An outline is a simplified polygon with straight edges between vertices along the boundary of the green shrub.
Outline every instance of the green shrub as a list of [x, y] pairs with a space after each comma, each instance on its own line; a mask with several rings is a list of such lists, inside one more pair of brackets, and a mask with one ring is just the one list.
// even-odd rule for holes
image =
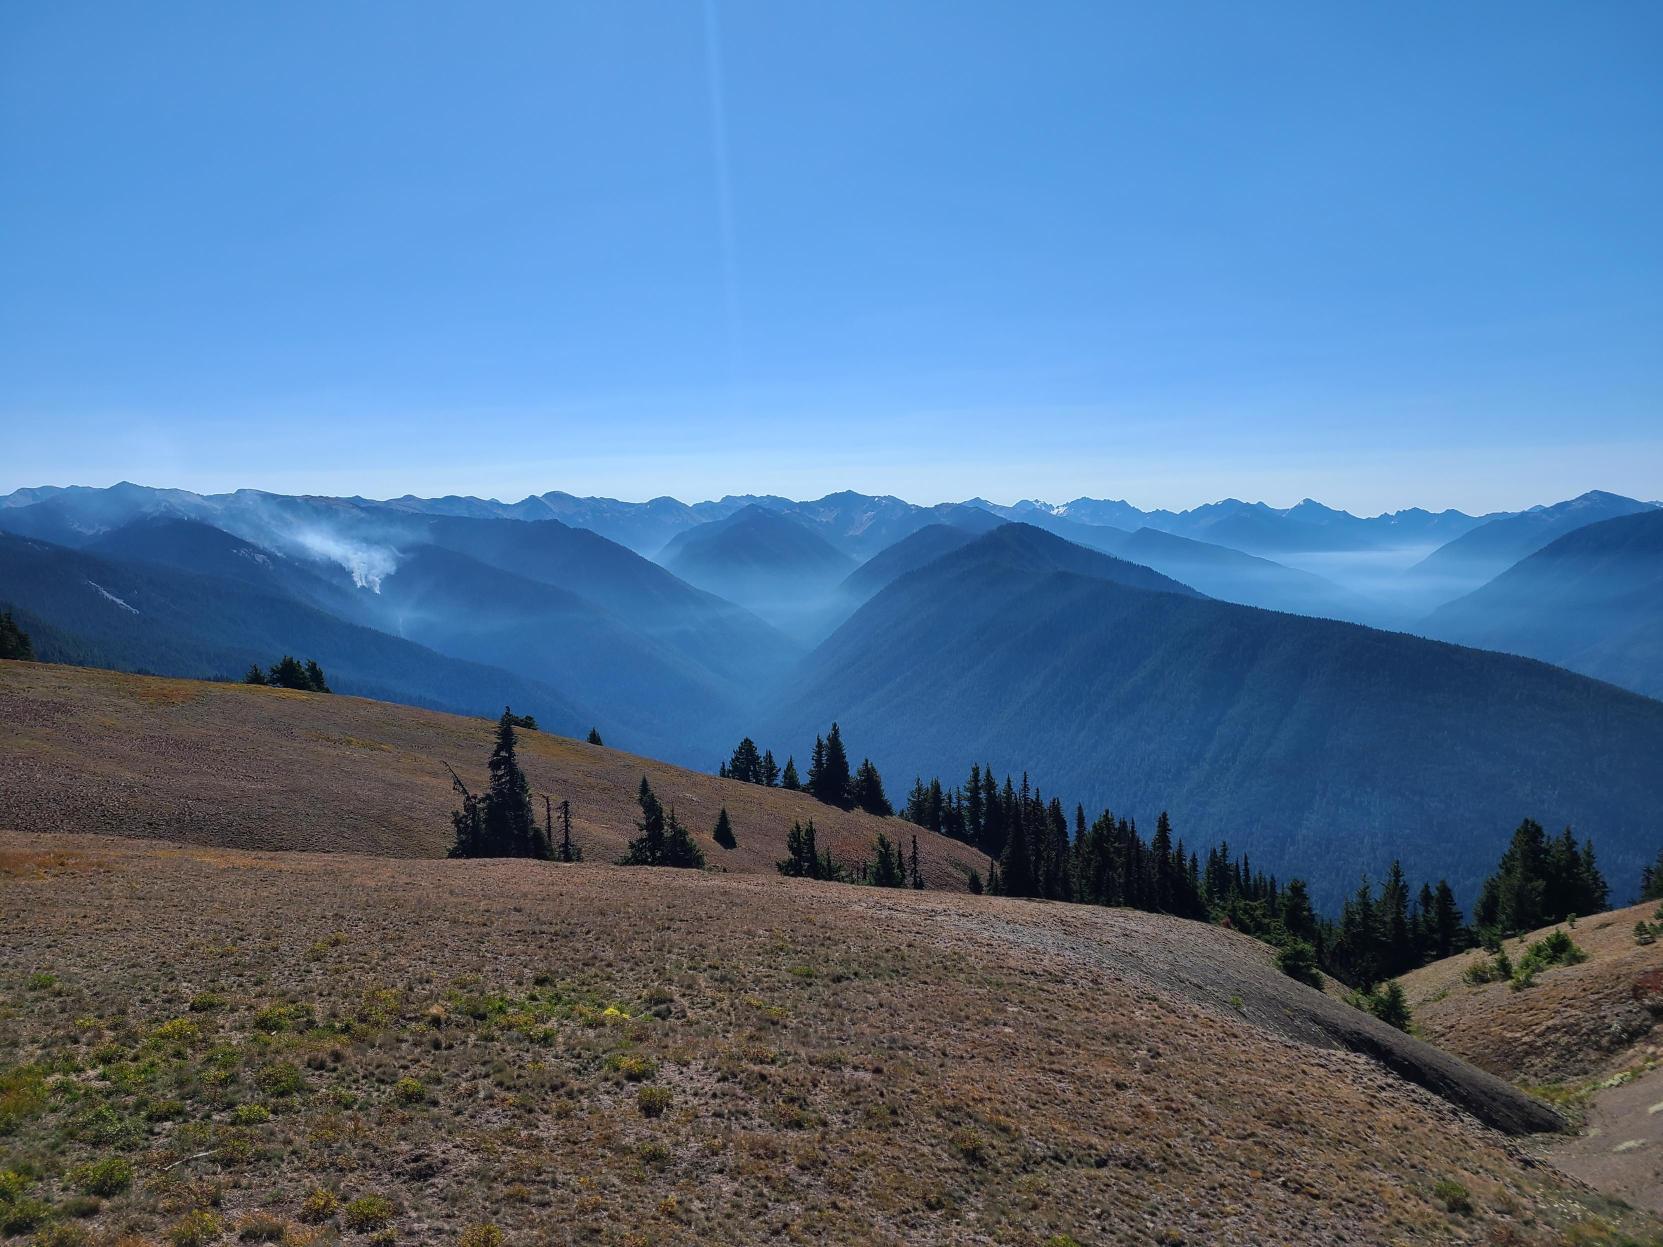
[[240, 1126], [247, 1126], [263, 1124], [271, 1120], [271, 1113], [268, 1107], [258, 1102], [246, 1102], [236, 1106], [231, 1113], [231, 1123]]
[[396, 1099], [405, 1104], [419, 1104], [426, 1100], [427, 1094], [425, 1086], [419, 1079], [412, 1076], [406, 1076], [399, 1079], [394, 1085], [393, 1092]]
[[14, 1198], [0, 1201], [0, 1236], [20, 1235], [28, 1232], [45, 1223], [51, 1215], [51, 1206], [44, 1201], [27, 1195], [19, 1195]]
[[1634, 929], [1634, 938], [1637, 945], [1647, 946], [1655, 943], [1657, 931], [1643, 920], [1636, 922]]
[[281, 1243], [286, 1238], [289, 1226], [281, 1219], [262, 1212], [254, 1212], [243, 1218], [237, 1229], [237, 1238], [245, 1242]]
[[1320, 989], [1322, 982], [1314, 950], [1310, 944], [1304, 941], [1294, 940], [1279, 950], [1277, 957], [1278, 966], [1284, 974], [1306, 984]]
[[1472, 1206], [1469, 1191], [1461, 1184], [1447, 1178], [1434, 1183], [1433, 1196], [1451, 1213], [1464, 1215], [1472, 1212]]
[[303, 1221], [313, 1224], [318, 1224], [332, 1219], [340, 1209], [341, 1204], [337, 1195], [326, 1188], [318, 1187], [309, 1192], [301, 1203], [300, 1216]]
[[1516, 966], [1512, 978], [1512, 986], [1516, 991], [1532, 986], [1537, 973], [1555, 966], [1576, 964], [1587, 960], [1587, 954], [1577, 946], [1566, 932], [1556, 929], [1548, 935], [1528, 945]]
[[1514, 968], [1504, 949], [1497, 948], [1490, 960], [1480, 960], [1465, 971], [1464, 978], [1469, 984], [1478, 985], [1508, 980], [1513, 977]]
[[1355, 991], [1348, 993], [1346, 999], [1353, 1006], [1404, 1032], [1408, 1032], [1413, 1020], [1402, 986], [1395, 980], [1391, 980], [1382, 987], [1372, 991]]
[[648, 1080], [656, 1074], [656, 1066], [650, 1059], [632, 1054], [614, 1054], [608, 1061], [608, 1067], [628, 1081], [636, 1082]]
[[70, 1180], [75, 1189], [85, 1194], [106, 1197], [114, 1196], [128, 1189], [133, 1179], [133, 1165], [127, 1160], [118, 1156], [83, 1164], [71, 1173]]
[[106, 1103], [86, 1107], [72, 1116], [68, 1124], [68, 1132], [73, 1139], [95, 1146], [126, 1149], [136, 1146], [145, 1132], [140, 1124], [122, 1116]]
[[637, 1094], [637, 1102], [639, 1110], [646, 1117], [657, 1118], [666, 1111], [672, 1100], [672, 1094], [667, 1088], [649, 1086], [640, 1088]]
[[89, 1247], [91, 1239], [86, 1229], [78, 1224], [61, 1222], [46, 1226], [32, 1241], [31, 1247]]
[[950, 1143], [963, 1159], [974, 1164], [986, 1163], [987, 1155], [986, 1144], [981, 1135], [973, 1129], [965, 1127], [954, 1130], [950, 1138]]
[[342, 1224], [350, 1231], [364, 1233], [380, 1229], [392, 1221], [395, 1211], [392, 1201], [382, 1196], [371, 1194], [358, 1197], [345, 1204], [341, 1211]]
[[225, 1001], [223, 997], [213, 992], [203, 992], [192, 997], [188, 1004], [189, 1011], [197, 1013], [213, 1011], [224, 1007]]
[[505, 1237], [502, 1231], [493, 1224], [482, 1224], [469, 1227], [458, 1238], [458, 1247], [503, 1247]]
[[48, 972], [40, 971], [29, 975], [26, 981], [27, 989], [35, 991], [44, 991], [52, 989], [57, 983], [56, 976]]
[[205, 1247], [220, 1236], [222, 1229], [218, 1216], [204, 1208], [185, 1213], [168, 1231], [169, 1241], [176, 1247]]
[[304, 1078], [299, 1068], [291, 1062], [277, 1062], [262, 1070], [258, 1079], [260, 1087], [267, 1095], [281, 1097], [299, 1094], [304, 1088]]

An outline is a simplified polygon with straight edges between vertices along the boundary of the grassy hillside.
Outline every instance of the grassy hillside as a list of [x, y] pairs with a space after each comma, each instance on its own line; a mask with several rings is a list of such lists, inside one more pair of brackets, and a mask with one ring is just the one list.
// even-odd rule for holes
[[[6, 662], [0, 673], [0, 826], [21, 831], [78, 831], [150, 836], [220, 846], [346, 851], [420, 857], [440, 855], [449, 847], [448, 813], [456, 804], [444, 763], [482, 784], [493, 728], [490, 722], [351, 697], [311, 695], [242, 685], [153, 678], [43, 664]], [[732, 871], [772, 873], [792, 821], [814, 819], [821, 843], [843, 860], [868, 857], [876, 832], [911, 835], [911, 825], [820, 805], [804, 795], [729, 781], [546, 733], [524, 732], [522, 760], [541, 808], [541, 794], [572, 801], [575, 835], [590, 859], [612, 860], [635, 834], [636, 792], [642, 774], [699, 838], [711, 865]], [[919, 835], [923, 869], [931, 887], [963, 887], [962, 865], [985, 870], [985, 862], [966, 847], [926, 832]], [[725, 852], [709, 840], [719, 809], [725, 804], [734, 827], [738, 848]]]
[[1636, 921], [1653, 921], [1659, 904], [1651, 902], [1536, 931], [1504, 943], [1504, 950], [1516, 964], [1527, 945], [1554, 930], [1564, 930], [1589, 958], [1580, 964], [1557, 966], [1539, 974], [1534, 985], [1517, 991], [1504, 981], [1474, 986], [1464, 980], [1467, 970], [1489, 958], [1477, 949], [1418, 969], [1402, 978], [1419, 1030], [1437, 1044], [1511, 1081], [1576, 1089], [1649, 1060], [1658, 1039], [1654, 1029], [1663, 1012], [1663, 942], [1637, 945], [1633, 933]]
[[1637, 1206], [1663, 1214], [1663, 1173], [1658, 1166], [1659, 1120], [1663, 1113], [1663, 1044], [1656, 1025], [1663, 1016], [1663, 941], [1644, 946], [1633, 939], [1635, 922], [1655, 922], [1659, 905], [1651, 902], [1578, 920], [1575, 927], [1547, 928], [1505, 943], [1506, 954], [1516, 964], [1529, 944], [1558, 929], [1570, 935], [1587, 960], [1542, 971], [1531, 986], [1516, 991], [1506, 982], [1470, 985], [1465, 973], [1487, 957], [1474, 951], [1421, 968], [1403, 977], [1418, 1033], [1479, 1066], [1529, 1088], [1564, 1112], [1580, 1129], [1545, 1146], [1543, 1152], [1558, 1167]]
[[1146, 915], [943, 894], [878, 892], [800, 881], [616, 868], [255, 853], [114, 839], [0, 835], [0, 940], [0, 1073], [10, 1091], [7, 1162], [29, 1170], [23, 1197], [64, 1216], [76, 1188], [119, 1174], [73, 1208], [93, 1230], [151, 1242], [194, 1224], [249, 1240], [362, 1241], [385, 1225], [409, 1243], [498, 1242], [468, 1228], [495, 1223], [509, 1243], [1194, 1244], [1618, 1244], [1652, 1240], [1659, 1226], [1526, 1159], [1513, 1142], [1320, 1035], [1337, 1010], [1409, 1054], [1426, 1049], [1277, 973], [1264, 946], [1218, 929]]

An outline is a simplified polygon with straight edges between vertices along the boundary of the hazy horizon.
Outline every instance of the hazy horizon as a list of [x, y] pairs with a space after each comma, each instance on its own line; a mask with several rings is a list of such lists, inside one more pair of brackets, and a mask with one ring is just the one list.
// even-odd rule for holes
[[[1345, 506], [1331, 498], [1309, 493], [1284, 500], [1260, 497], [1237, 490], [1178, 504], [1156, 500], [1151, 502], [1110, 489], [1087, 492], [1009, 495], [1005, 492], [967, 492], [950, 496], [922, 497], [843, 484], [809, 493], [795, 493], [764, 487], [708, 492], [679, 493], [661, 492], [626, 497], [559, 484], [512, 493], [493, 493], [453, 488], [374, 493], [365, 490], [279, 489], [244, 482], [220, 488], [198, 488], [179, 484], [123, 477], [104, 480], [35, 481], [11, 486], [0, 485], [0, 498], [24, 489], [55, 488], [107, 489], [123, 483], [159, 490], [182, 490], [204, 496], [225, 495], [244, 489], [273, 494], [392, 501], [405, 497], [423, 498], [464, 497], [507, 504], [553, 492], [639, 505], [665, 497], [690, 505], [736, 497], [784, 497], [796, 502], [809, 502], [840, 493], [895, 497], [905, 502], [924, 507], [980, 500], [1008, 508], [1026, 500], [1059, 507], [1079, 499], [1122, 501], [1147, 512], [1163, 510], [1181, 513], [1205, 505], [1231, 500], [1286, 510], [1308, 500], [1363, 518], [1415, 509], [1436, 513], [1454, 509], [1470, 515], [1524, 511], [1536, 506], [1560, 503], [1593, 491], [1622, 494], [1595, 484], [1565, 495], [1478, 509], [1455, 505], [1435, 506], [1412, 502], [1366, 510]], [[1659, 502], [1658, 498], [1632, 493], [1636, 501]]]
[[9, 6], [0, 16], [0, 165], [8, 169], [7, 228], [0, 235], [0, 418], [9, 425], [0, 489], [57, 480], [140, 479], [200, 490], [520, 496], [549, 489], [630, 498], [772, 491], [809, 498], [844, 486], [916, 499], [1105, 495], [1178, 509], [1229, 495], [1287, 505], [1307, 495], [1362, 515], [1409, 506], [1483, 512], [1569, 497], [1593, 487], [1651, 499], [1663, 475], [1663, 238], [1655, 228], [1663, 89], [1654, 70], [1663, 9], [1484, 4], [1414, 9], [1059, 4], [1036, 14], [996, 5], [807, 8], [713, 0], [643, 13], [578, 6], [339, 8]]

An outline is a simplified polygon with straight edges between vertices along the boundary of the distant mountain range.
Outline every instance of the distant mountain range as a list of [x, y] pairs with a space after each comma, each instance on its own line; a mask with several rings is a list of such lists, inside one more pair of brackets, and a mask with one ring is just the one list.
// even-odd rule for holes
[[[1049, 789], [1146, 819], [1167, 806], [1191, 840], [1227, 838], [1268, 867], [1305, 872], [1327, 900], [1398, 851], [1468, 889], [1513, 824], [1527, 815], [1594, 835], [1616, 880], [1654, 856], [1659, 703], [1616, 690], [1663, 691], [1657, 582], [1660, 509], [1602, 493], [1492, 519], [1410, 511], [1364, 521], [1311, 504], [1285, 510], [1230, 502], [1185, 513], [1138, 512], [1121, 503], [917, 505], [845, 492], [803, 504], [769, 495], [631, 504], [552, 493], [509, 504], [466, 498], [372, 500], [285, 496], [246, 490], [211, 496], [125, 484], [107, 490], [41, 487], [0, 499], [0, 604], [14, 607], [46, 660], [226, 679], [287, 652], [320, 661], [341, 691], [482, 715], [510, 704], [564, 733], [598, 726], [611, 744], [709, 769], [746, 733], [806, 766], [809, 742], [835, 718], [887, 774], [895, 797], [916, 771], [953, 780], [974, 760], [1033, 775]], [[1358, 546], [1455, 531], [1462, 565], [1526, 554], [1459, 601], [1409, 614], [1426, 580], [1389, 567], [1422, 560], [1422, 546]], [[1370, 594], [1217, 539], [1267, 546], [1276, 533], [1288, 559], [1368, 563], [1388, 587]], [[1504, 651], [1492, 654], [1333, 621], [1410, 621], [1419, 632]], [[652, 559], [599, 531], [602, 525], [654, 553]]]
[[1442, 607], [1427, 619], [1423, 628], [1429, 635], [1538, 658], [1663, 699], [1663, 510], [1650, 508], [1574, 529], [1537, 550], [1476, 591]]
[[1410, 580], [1429, 587], [1434, 595], [1446, 602], [1504, 573], [1509, 567], [1570, 532], [1603, 520], [1654, 510], [1656, 505], [1600, 491], [1592, 491], [1563, 502], [1497, 518], [1479, 526], [1433, 551], [1407, 573]]

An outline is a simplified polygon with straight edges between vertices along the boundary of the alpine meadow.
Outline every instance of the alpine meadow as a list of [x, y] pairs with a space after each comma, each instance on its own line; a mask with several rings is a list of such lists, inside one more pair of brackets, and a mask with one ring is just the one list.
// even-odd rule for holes
[[771, 5], [762, 0], [255, 6], [17, 0], [0, 23], [0, 895], [0, 1243], [7, 1247], [670, 1247], [712, 1244], [986, 1247], [1663, 1247], [1663, 151], [1663, 10], [1638, 0], [1375, 8], [1307, 2]]

